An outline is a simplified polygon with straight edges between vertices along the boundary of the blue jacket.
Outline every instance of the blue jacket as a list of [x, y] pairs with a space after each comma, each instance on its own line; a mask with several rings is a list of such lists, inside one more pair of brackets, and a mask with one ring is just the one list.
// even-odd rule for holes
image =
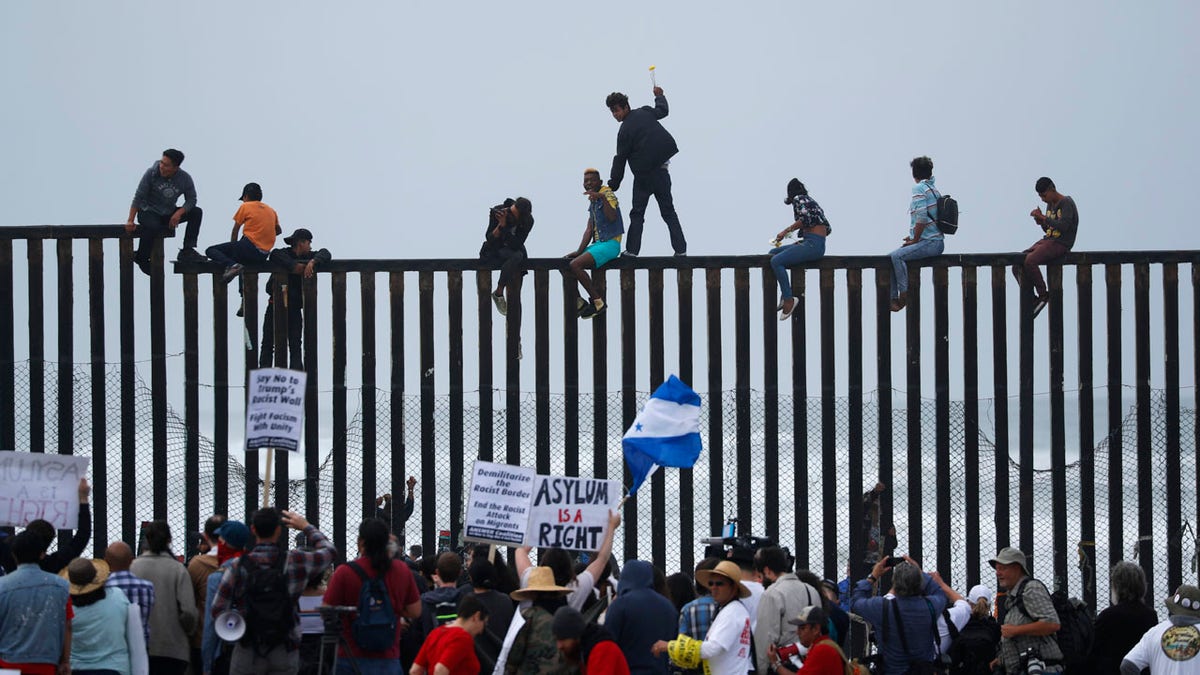
[[617, 598], [613, 601], [606, 614], [604, 627], [610, 632], [624, 654], [632, 674], [667, 674], [668, 662], [666, 655], [656, 657], [651, 654], [651, 646], [658, 640], [671, 640], [675, 638], [678, 616], [674, 606], [668, 599], [653, 590], [654, 571], [650, 562], [635, 560], [626, 563], [622, 571]]
[[16, 570], [0, 578], [0, 658], [10, 663], [58, 664], [62, 657], [66, 626], [66, 610], [69, 596], [67, 580], [41, 570], [36, 563], [20, 564]]
[[[874, 586], [866, 579], [858, 581], [852, 592], [851, 611], [869, 621], [880, 643], [885, 662], [885, 675], [899, 675], [907, 671], [909, 662], [923, 661], [932, 662], [937, 657], [934, 644], [938, 637], [934, 621], [946, 606], [946, 598], [938, 585], [926, 573], [924, 577], [925, 586], [920, 596], [887, 599], [882, 596], [872, 597]], [[893, 605], [898, 606], [908, 650], [906, 654], [899, 636], [900, 627], [896, 623]], [[886, 636], [882, 628], [885, 609], [887, 613], [888, 630]]]

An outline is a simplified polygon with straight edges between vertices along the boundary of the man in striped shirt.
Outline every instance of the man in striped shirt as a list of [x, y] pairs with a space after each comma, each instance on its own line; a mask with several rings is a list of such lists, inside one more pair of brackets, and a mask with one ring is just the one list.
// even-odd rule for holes
[[150, 624], [149, 617], [155, 601], [155, 589], [151, 582], [133, 575], [129, 570], [134, 558], [132, 549], [124, 541], [115, 541], [107, 547], [104, 558], [110, 569], [110, 574], [104, 586], [120, 588], [126, 595], [130, 603], [137, 604], [140, 611], [144, 635], [148, 648], [149, 642]]

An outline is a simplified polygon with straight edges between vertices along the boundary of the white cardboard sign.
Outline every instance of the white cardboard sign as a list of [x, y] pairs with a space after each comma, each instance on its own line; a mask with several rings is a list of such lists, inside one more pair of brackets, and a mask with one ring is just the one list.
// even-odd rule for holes
[[615, 509], [620, 498], [620, 487], [616, 481], [592, 478], [538, 475], [535, 485], [525, 544], [537, 547], [555, 547], [576, 551], [597, 551], [603, 539], [611, 508]]
[[37, 519], [46, 519], [57, 529], [74, 529], [78, 528], [79, 502], [78, 487], [81, 478], [85, 477], [90, 458], [67, 455], [4, 451], [0, 455], [0, 526], [22, 527]]
[[525, 542], [533, 485], [537, 477], [535, 470], [523, 467], [477, 461], [472, 470], [471, 488], [468, 494], [464, 533], [465, 539], [501, 545], [518, 546]]
[[537, 475], [535, 470], [524, 467], [476, 461], [472, 473], [471, 490], [468, 496], [464, 532], [464, 539], [509, 546], [526, 545], [540, 547], [557, 547], [577, 551], [596, 551], [603, 540], [610, 510], [616, 508], [620, 498], [620, 488], [617, 481], [589, 478]]
[[251, 371], [249, 381], [249, 393], [246, 412], [246, 449], [267, 448], [277, 448], [294, 452], [298, 451], [303, 432], [304, 405], [306, 372], [277, 368], [265, 368]]

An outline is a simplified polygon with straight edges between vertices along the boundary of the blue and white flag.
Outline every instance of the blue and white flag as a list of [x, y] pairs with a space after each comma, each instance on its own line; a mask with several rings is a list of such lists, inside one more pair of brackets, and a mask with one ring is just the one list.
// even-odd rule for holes
[[633, 496], [644, 481], [660, 466], [689, 468], [694, 465], [702, 449], [699, 425], [701, 399], [699, 395], [675, 376], [671, 375], [652, 395], [623, 437], [623, 451], [633, 482], [628, 495]]

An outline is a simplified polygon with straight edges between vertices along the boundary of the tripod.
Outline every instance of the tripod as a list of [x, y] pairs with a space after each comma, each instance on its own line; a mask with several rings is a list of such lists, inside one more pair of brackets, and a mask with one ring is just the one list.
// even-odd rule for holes
[[[342, 616], [356, 614], [359, 608], [351, 606], [319, 606], [319, 610], [324, 624], [324, 631], [321, 636], [319, 654], [318, 675], [325, 675], [325, 659], [326, 649], [329, 648], [333, 650], [331, 673], [336, 673], [338, 665], [338, 647], [343, 647], [348, 654], [351, 650], [350, 646], [342, 634]], [[352, 671], [357, 675], [362, 675], [356, 661], [351, 658], [350, 662]]]

